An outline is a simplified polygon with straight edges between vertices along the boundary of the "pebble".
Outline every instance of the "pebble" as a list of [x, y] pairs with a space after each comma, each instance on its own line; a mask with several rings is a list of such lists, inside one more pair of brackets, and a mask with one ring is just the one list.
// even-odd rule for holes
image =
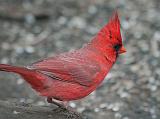
[[156, 112], [156, 108], [155, 107], [151, 107], [153, 108], [149, 108], [151, 109], [149, 110], [152, 118], [153, 119], [157, 118]]
[[88, 27], [87, 28], [87, 32], [94, 35], [97, 33], [98, 29], [96, 27], [90, 26]]
[[42, 31], [42, 27], [38, 26], [35, 26], [33, 29], [34, 33], [38, 34]]
[[17, 80], [17, 85], [20, 85], [24, 83], [24, 80], [20, 78], [18, 79]]
[[38, 100], [37, 105], [42, 106], [46, 105], [45, 104], [45, 102], [43, 101], [39, 101]]
[[97, 9], [96, 6], [92, 5], [90, 5], [88, 9], [88, 13], [94, 15], [92, 14], [96, 14], [97, 13]]
[[76, 16], [72, 18], [68, 24], [70, 28], [77, 28], [82, 29], [86, 28], [86, 23], [85, 19], [84, 19], [80, 17]]
[[52, 115], [48, 115], [48, 117], [49, 119], [54, 117]]
[[121, 98], [125, 98], [129, 97], [129, 93], [127, 92], [121, 92], [120, 95]]
[[20, 101], [21, 103], [25, 103], [26, 101], [26, 99], [25, 98], [21, 98]]
[[13, 47], [15, 48], [15, 52], [18, 54], [22, 54], [24, 52], [24, 48], [20, 46], [15, 45], [17, 46]]
[[157, 73], [160, 77], [160, 68], [157, 68], [155, 72], [156, 72], [156, 75]]
[[36, 20], [33, 14], [28, 13], [28, 14], [25, 15], [25, 19], [26, 23], [31, 24], [35, 23]]
[[123, 119], [129, 119], [129, 117], [123, 117]]
[[156, 91], [157, 90], [157, 86], [155, 85], [151, 85], [150, 87], [151, 91]]
[[119, 111], [119, 107], [118, 106], [114, 106], [112, 110], [116, 112]]
[[99, 108], [95, 108], [94, 111], [95, 112], [99, 112], [101, 110]]
[[101, 103], [99, 107], [102, 108], [106, 108], [108, 104], [106, 103], [102, 103], [102, 105]]
[[121, 119], [122, 115], [121, 114], [117, 112], [118, 113], [114, 113], [116, 114], [114, 115], [116, 119]]
[[72, 108], [76, 108], [76, 104], [72, 102], [69, 103], [69, 104]]
[[4, 57], [1, 59], [1, 63], [4, 64], [8, 64], [9, 60], [7, 57]]
[[138, 42], [139, 46], [143, 52], [148, 52], [149, 50], [149, 44], [146, 42], [142, 40]]
[[126, 30], [130, 28], [130, 25], [128, 21], [127, 20], [123, 20], [121, 23], [123, 28]]
[[30, 44], [36, 40], [38, 39], [35, 39], [35, 38], [34, 34], [28, 33], [30, 34], [28, 34], [22, 37], [26, 37], [24, 39], [26, 40], [24, 42], [28, 44]]
[[15, 114], [16, 115], [20, 113], [21, 112], [19, 112], [15, 110], [14, 109], [13, 114]]
[[78, 107], [77, 110], [80, 114], [81, 113], [85, 110], [85, 107]]
[[58, 24], [61, 25], [65, 25], [67, 21], [67, 18], [63, 16], [61, 16], [58, 20]]
[[35, 52], [35, 51], [34, 47], [30, 46], [26, 46], [28, 47], [25, 47], [25, 50], [26, 52], [31, 54]]
[[110, 109], [116, 112], [119, 111], [120, 107], [119, 103], [112, 103], [114, 104], [109, 104], [107, 107], [107, 109], [111, 110]]

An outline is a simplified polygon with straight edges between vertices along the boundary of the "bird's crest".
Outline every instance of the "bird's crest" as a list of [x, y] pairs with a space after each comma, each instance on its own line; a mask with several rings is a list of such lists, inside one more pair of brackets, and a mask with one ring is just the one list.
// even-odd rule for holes
[[103, 35], [105, 39], [106, 40], [108, 41], [106, 42], [110, 42], [114, 44], [115, 43], [122, 44], [122, 40], [120, 30], [120, 22], [117, 10], [113, 13], [113, 14], [109, 21], [107, 25], [106, 25], [100, 30], [99, 34]]

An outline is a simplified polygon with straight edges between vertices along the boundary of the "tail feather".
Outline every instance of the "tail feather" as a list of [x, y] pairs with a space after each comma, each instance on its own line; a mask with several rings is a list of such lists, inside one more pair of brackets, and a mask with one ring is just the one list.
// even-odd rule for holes
[[21, 75], [28, 73], [29, 72], [33, 72], [28, 69], [24, 67], [12, 66], [13, 65], [4, 64], [0, 64], [0, 71], [11, 72], [17, 73]]
[[45, 82], [48, 81], [46, 77], [43, 75], [33, 70], [28, 69], [24, 67], [12, 66], [13, 65], [4, 64], [0, 64], [0, 71], [11, 72], [16, 73], [22, 76], [24, 79], [25, 80], [29, 83], [32, 87], [33, 88], [38, 91], [41, 91], [43, 88], [44, 90]]

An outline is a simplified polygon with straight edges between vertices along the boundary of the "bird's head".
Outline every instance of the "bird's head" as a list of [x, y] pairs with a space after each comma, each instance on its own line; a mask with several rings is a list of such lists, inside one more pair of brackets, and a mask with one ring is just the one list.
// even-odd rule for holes
[[117, 11], [116, 11], [110, 19], [107, 25], [104, 26], [97, 35], [97, 38], [95, 39], [98, 39], [99, 43], [98, 43], [101, 49], [105, 55], [107, 59], [113, 62], [115, 62], [117, 57], [118, 57], [118, 55], [123, 53], [127, 51], [126, 50], [123, 45], [122, 43], [122, 39], [120, 29], [120, 22]]

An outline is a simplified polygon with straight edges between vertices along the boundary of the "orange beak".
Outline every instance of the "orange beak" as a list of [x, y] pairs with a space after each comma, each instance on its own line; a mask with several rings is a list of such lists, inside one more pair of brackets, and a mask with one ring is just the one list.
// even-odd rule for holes
[[123, 46], [119, 49], [118, 53], [121, 54], [126, 52], [126, 50]]

